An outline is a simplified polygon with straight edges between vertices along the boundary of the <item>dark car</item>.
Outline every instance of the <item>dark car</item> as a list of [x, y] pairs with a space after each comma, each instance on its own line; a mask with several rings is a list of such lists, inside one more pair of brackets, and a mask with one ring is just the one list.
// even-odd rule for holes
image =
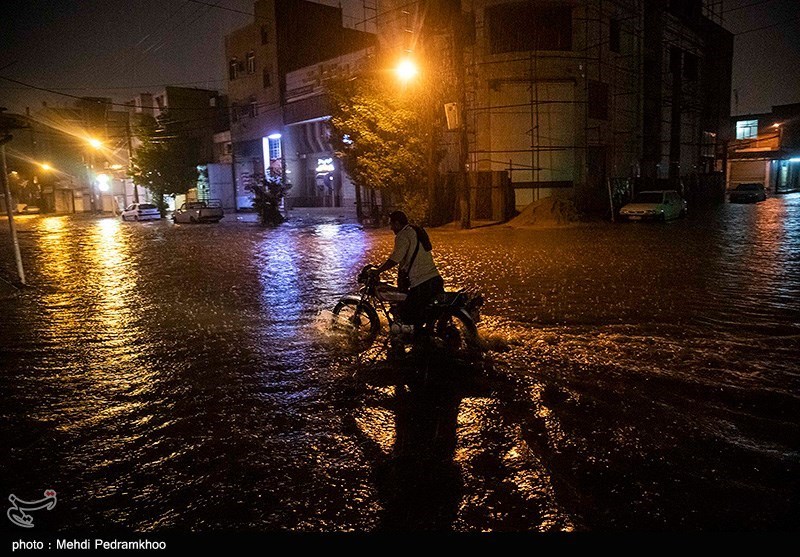
[[729, 194], [729, 200], [733, 203], [743, 203], [765, 201], [766, 199], [766, 192], [763, 185], [759, 183], [744, 183], [742, 184], [738, 184]]

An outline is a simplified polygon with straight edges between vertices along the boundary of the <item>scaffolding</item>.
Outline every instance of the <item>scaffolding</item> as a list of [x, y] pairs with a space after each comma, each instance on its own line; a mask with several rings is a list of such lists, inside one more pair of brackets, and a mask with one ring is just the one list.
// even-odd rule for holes
[[[699, 66], [707, 50], [706, 39], [695, 27], [682, 22], [686, 15], [647, 11], [654, 6], [645, 0], [585, 0], [563, 3], [571, 6], [572, 46], [559, 51], [541, 48], [537, 38], [529, 49], [489, 52], [490, 19], [485, 8], [498, 6], [485, 0], [462, 0], [459, 12], [473, 17], [472, 38], [464, 43], [465, 96], [462, 110], [469, 144], [467, 166], [470, 171], [506, 171], [524, 198], [534, 202], [551, 190], [569, 186], [606, 190], [598, 175], [630, 180], [641, 175], [666, 175], [667, 163], [687, 159], [699, 166], [680, 169], [682, 173], [696, 171], [700, 167], [705, 107], [701, 80], [676, 78], [666, 65], [671, 47], [681, 50]], [[425, 4], [418, 1], [396, 0], [378, 15], [401, 35], [406, 49], [409, 32], [415, 37], [420, 33]], [[705, 17], [717, 24], [723, 22], [724, 2], [718, 0], [699, 3], [692, 17]], [[456, 134], [448, 134], [445, 141], [452, 164], [458, 143]], [[644, 37], [649, 13], [659, 21], [657, 33]], [[458, 61], [458, 53], [439, 48], [434, 54]], [[557, 4], [532, 0], [531, 4], [551, 7]], [[647, 58], [658, 61], [656, 67], [646, 67]], [[616, 31], [616, 47], [611, 44], [612, 26]], [[503, 130], [515, 133], [512, 141]], [[597, 109], [597, 98], [605, 108]], [[570, 133], [559, 127], [564, 122]], [[656, 96], [646, 98], [648, 90]]]

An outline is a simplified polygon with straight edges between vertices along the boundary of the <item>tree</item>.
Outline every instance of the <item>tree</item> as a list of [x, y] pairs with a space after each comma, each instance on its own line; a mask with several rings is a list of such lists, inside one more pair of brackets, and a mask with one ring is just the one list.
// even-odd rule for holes
[[389, 198], [417, 222], [430, 222], [431, 188], [425, 188], [438, 178], [438, 166], [443, 154], [438, 150], [442, 131], [442, 121], [436, 108], [442, 106], [440, 88], [430, 83], [419, 82], [402, 89], [395, 80], [381, 72], [373, 71], [349, 80], [332, 81], [327, 84], [330, 110], [331, 142], [351, 179], [357, 187], [379, 189], [385, 198]]
[[286, 193], [291, 187], [280, 174], [271, 174], [266, 177], [260, 174], [250, 174], [244, 176], [245, 188], [254, 193], [253, 207], [258, 214], [261, 224], [267, 226], [278, 226], [286, 220], [280, 210], [281, 203]]
[[196, 185], [198, 177], [197, 167], [200, 162], [198, 142], [187, 135], [176, 122], [170, 119], [168, 114], [164, 113], [157, 119], [149, 118], [143, 121], [136, 133], [141, 143], [131, 161], [131, 176], [136, 184], [148, 188], [155, 197], [157, 206], [163, 214], [166, 209], [165, 196], [183, 194]]

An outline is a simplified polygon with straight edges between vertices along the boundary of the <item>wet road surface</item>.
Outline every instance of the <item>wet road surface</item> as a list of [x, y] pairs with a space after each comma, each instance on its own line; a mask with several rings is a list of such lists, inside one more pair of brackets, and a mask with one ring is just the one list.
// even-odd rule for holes
[[[72, 216], [20, 218], [18, 225], [31, 288], [16, 294], [0, 283], [0, 432], [4, 441], [1, 496], [35, 497], [48, 487], [58, 491], [58, 508], [36, 516], [43, 528], [218, 531], [435, 529], [540, 531], [642, 529], [798, 529], [800, 484], [800, 196], [791, 194], [756, 205], [727, 205], [669, 224], [598, 225], [542, 230], [491, 228], [469, 231], [432, 230], [434, 253], [448, 287], [478, 287], [488, 297], [480, 330], [490, 350], [480, 365], [466, 366], [428, 354], [390, 365], [380, 357], [357, 359], [320, 332], [318, 314], [355, 286], [354, 278], [363, 263], [381, 261], [390, 251], [392, 234], [328, 220], [295, 220], [275, 230], [228, 218], [218, 225], [141, 224]], [[0, 244], [0, 276], [14, 276], [10, 248], [5, 236]]]

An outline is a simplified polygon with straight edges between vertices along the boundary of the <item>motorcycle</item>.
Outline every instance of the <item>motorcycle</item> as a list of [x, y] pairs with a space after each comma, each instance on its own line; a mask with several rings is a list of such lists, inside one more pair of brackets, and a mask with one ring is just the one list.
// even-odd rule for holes
[[[364, 266], [356, 279], [360, 286], [357, 292], [343, 296], [333, 309], [334, 323], [345, 330], [358, 351], [365, 351], [375, 342], [382, 330], [382, 322], [378, 310], [384, 317], [390, 332], [389, 338], [394, 350], [401, 349], [412, 340], [408, 334], [404, 334], [398, 319], [400, 305], [406, 300], [407, 295], [392, 284], [382, 281], [373, 271], [376, 267], [372, 265]], [[483, 304], [483, 296], [461, 290], [456, 292], [444, 292], [425, 308], [422, 330], [413, 335], [415, 339], [426, 338], [431, 339], [435, 346], [444, 348], [449, 354], [458, 357], [472, 357], [480, 353], [481, 345], [476, 324], [480, 318], [480, 309]]]

